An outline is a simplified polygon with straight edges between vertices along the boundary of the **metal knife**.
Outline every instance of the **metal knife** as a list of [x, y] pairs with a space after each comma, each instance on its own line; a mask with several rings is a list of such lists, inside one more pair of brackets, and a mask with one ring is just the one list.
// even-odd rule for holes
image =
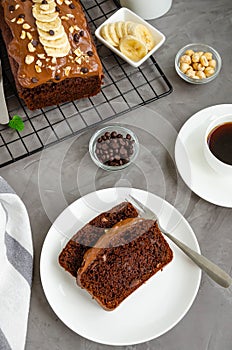
[[3, 85], [3, 78], [2, 74], [1, 59], [0, 62], [0, 124], [7, 124], [9, 121], [9, 116], [6, 104], [4, 92]]

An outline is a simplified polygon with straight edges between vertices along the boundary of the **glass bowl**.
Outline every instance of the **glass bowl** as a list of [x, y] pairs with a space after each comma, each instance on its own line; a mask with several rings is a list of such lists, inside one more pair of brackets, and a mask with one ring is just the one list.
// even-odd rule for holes
[[[97, 166], [105, 170], [111, 171], [115, 171], [123, 169], [129, 166], [133, 162], [134, 162], [138, 154], [139, 150], [139, 142], [137, 137], [133, 131], [121, 125], [117, 124], [110, 125], [103, 128], [95, 132], [91, 138], [89, 144], [89, 152], [92, 159]], [[114, 134], [111, 133], [118, 133]]]
[[[194, 84], [203, 84], [208, 83], [213, 80], [217, 77], [220, 71], [222, 65], [222, 61], [220, 56], [218, 52], [214, 49], [208, 45], [199, 43], [192, 43], [194, 44], [189, 44], [180, 49], [177, 54], [175, 58], [175, 68], [177, 73], [181, 78], [187, 82]], [[196, 79], [189, 77], [184, 73], [181, 71], [179, 67], [180, 63], [180, 58], [185, 54], [186, 50], [192, 50], [195, 52], [203, 51], [204, 52], [211, 52], [213, 56], [214, 57], [212, 58], [216, 60], [216, 64], [215, 73], [211, 76], [206, 78], [200, 79]]]

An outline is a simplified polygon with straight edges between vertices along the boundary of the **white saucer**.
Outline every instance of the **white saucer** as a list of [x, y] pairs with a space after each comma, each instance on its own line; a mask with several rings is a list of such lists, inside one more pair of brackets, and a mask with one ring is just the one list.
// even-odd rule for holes
[[207, 201], [220, 206], [232, 208], [232, 178], [229, 176], [223, 176], [216, 173], [208, 164], [204, 156], [203, 147], [204, 134], [210, 122], [212, 117], [219, 116], [232, 113], [232, 104], [223, 104], [209, 107], [200, 111], [195, 114], [184, 124], [179, 133], [176, 141], [175, 150], [175, 155], [176, 165], [182, 178], [188, 187], [199, 196]]

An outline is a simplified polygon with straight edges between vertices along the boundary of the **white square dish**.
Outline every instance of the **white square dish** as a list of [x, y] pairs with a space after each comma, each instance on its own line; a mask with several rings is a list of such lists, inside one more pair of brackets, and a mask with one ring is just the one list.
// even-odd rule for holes
[[[137, 15], [128, 9], [123, 7], [117, 11], [110, 17], [105, 21], [96, 29], [95, 34], [99, 41], [100, 41], [106, 46], [119, 56], [128, 63], [134, 67], [138, 67], [144, 62], [162, 46], [166, 38], [163, 33], [162, 33], [154, 27]], [[101, 32], [101, 28], [105, 25], [111, 23], [117, 22], [119, 21], [129, 21], [137, 23], [142, 24], [148, 28], [152, 35], [156, 44], [142, 59], [136, 62], [125, 56], [118, 48], [113, 46], [102, 37]]]

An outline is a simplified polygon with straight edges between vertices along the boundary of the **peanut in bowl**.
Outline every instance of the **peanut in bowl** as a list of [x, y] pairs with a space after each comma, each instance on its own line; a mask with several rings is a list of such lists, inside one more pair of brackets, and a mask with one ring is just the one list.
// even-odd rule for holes
[[194, 43], [185, 46], [181, 49], [178, 52], [175, 59], [175, 68], [178, 75], [184, 80], [190, 83], [195, 84], [204, 84], [209, 82], [215, 79], [218, 75], [220, 71], [222, 63], [221, 58], [218, 52], [210, 46], [205, 44], [200, 44]]

